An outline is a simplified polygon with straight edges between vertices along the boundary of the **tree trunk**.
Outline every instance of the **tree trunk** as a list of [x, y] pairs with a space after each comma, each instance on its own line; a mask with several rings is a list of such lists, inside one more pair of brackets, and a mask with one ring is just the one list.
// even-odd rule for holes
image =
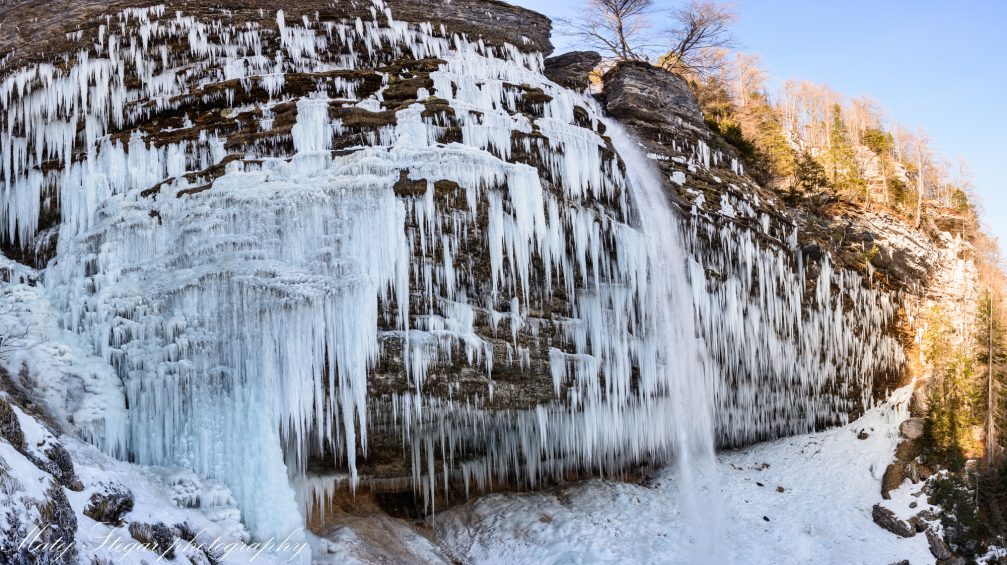
[[915, 224], [917, 229], [921, 226], [921, 221], [923, 197], [924, 183], [923, 179], [924, 169], [924, 163], [921, 154], [919, 161], [918, 179], [917, 190], [918, 194]]
[[995, 457], [994, 450], [995, 443], [994, 436], [993, 385], [993, 315], [994, 297], [992, 285], [989, 290], [989, 309], [988, 340], [989, 344], [988, 355], [988, 416], [986, 444], [987, 457], [990, 465], [993, 466]]
[[880, 159], [880, 165], [881, 169], [883, 186], [884, 202], [886, 206], [890, 206], [890, 201], [889, 190], [887, 182], [886, 160], [886, 156], [884, 152], [879, 155]]
[[617, 17], [616, 27], [620, 47], [622, 59], [630, 59], [630, 49], [625, 37], [623, 21], [621, 17]]

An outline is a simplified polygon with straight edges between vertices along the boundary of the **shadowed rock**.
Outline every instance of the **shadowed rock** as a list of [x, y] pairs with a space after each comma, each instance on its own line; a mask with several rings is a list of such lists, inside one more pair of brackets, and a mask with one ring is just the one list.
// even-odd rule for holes
[[138, 522], [134, 522], [129, 525], [128, 529], [131, 536], [136, 540], [155, 553], [162, 556], [168, 560], [173, 560], [175, 555], [173, 544], [176, 539], [174, 532], [168, 526], [161, 522], [153, 524], [149, 524]]
[[10, 404], [5, 399], [0, 399], [0, 436], [13, 446], [16, 450], [21, 451], [24, 449], [24, 435], [17, 417]]
[[83, 485], [77, 475], [71, 458], [68, 452], [62, 445], [57, 443], [48, 448], [45, 453], [50, 462], [50, 472], [58, 483], [73, 491], [79, 492], [83, 489]]
[[952, 554], [948, 546], [941, 535], [931, 528], [926, 530], [926, 535], [930, 551], [935, 558], [939, 560], [944, 560], [952, 558]]
[[916, 530], [906, 522], [897, 518], [897, 516], [890, 510], [881, 506], [880, 504], [874, 504], [872, 511], [872, 518], [875, 523], [882, 528], [902, 537], [908, 538], [912, 537], [916, 534]]
[[124, 486], [118, 483], [113, 483], [108, 485], [102, 485], [102, 491], [91, 495], [88, 506], [84, 509], [84, 514], [97, 521], [111, 525], [122, 525], [124, 515], [133, 510], [134, 504], [134, 498], [132, 492]]
[[62, 487], [54, 482], [46, 492], [46, 501], [38, 506], [39, 518], [37, 523], [40, 531], [38, 538], [31, 541], [35, 549], [31, 549], [34, 559], [31, 563], [56, 564], [65, 564], [69, 565], [77, 563], [77, 552], [75, 542], [75, 538], [77, 531], [77, 518]]
[[595, 69], [602, 59], [598, 53], [591, 51], [575, 51], [551, 57], [545, 60], [544, 74], [551, 80], [564, 87], [579, 91], [588, 88], [590, 84], [589, 74]]

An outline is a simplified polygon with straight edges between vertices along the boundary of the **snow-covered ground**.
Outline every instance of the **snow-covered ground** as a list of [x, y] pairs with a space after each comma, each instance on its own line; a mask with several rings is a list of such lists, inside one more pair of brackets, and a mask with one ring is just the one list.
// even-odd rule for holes
[[[231, 493], [223, 483], [199, 478], [188, 469], [141, 466], [112, 459], [91, 445], [69, 436], [56, 437], [37, 420], [14, 405], [13, 410], [24, 437], [24, 450], [46, 466], [49, 460], [46, 450], [59, 443], [66, 448], [82, 488], [78, 491], [63, 488], [76, 525], [72, 546], [77, 553], [75, 562], [132, 565], [169, 561], [161, 549], [134, 539], [126, 523], [178, 525], [183, 523], [196, 534], [193, 544], [177, 538], [172, 542], [177, 561], [208, 564], [204, 551], [214, 555], [221, 565], [288, 563], [303, 563], [313, 550], [306, 545], [275, 540], [250, 541]], [[18, 557], [11, 547], [24, 548], [33, 556], [63, 554], [70, 541], [66, 539], [57, 542], [42, 536], [45, 531], [59, 527], [53, 519], [40, 516], [41, 508], [51, 497], [47, 491], [55, 481], [54, 477], [0, 436], [0, 562]], [[115, 526], [96, 521], [84, 513], [92, 495], [110, 484], [122, 485], [133, 495], [133, 509], [123, 514], [124, 524]]]
[[[468, 563], [697, 563], [890, 563], [909, 558], [911, 563], [933, 562], [924, 534], [906, 540], [876, 526], [870, 517], [873, 504], [881, 502], [905, 519], [928, 507], [924, 495], [913, 496], [921, 487], [908, 482], [892, 493], [892, 500], [881, 501], [880, 480], [899, 440], [898, 425], [907, 418], [911, 386], [897, 390], [888, 402], [875, 408], [851, 424], [823, 432], [787, 438], [721, 454], [718, 458], [719, 496], [706, 497], [705, 503], [720, 510], [719, 524], [704, 524], [714, 541], [697, 556], [695, 544], [684, 539], [680, 497], [672, 468], [661, 472], [643, 485], [597, 479], [538, 493], [492, 494], [436, 516], [437, 541], [455, 558]], [[861, 430], [868, 432], [868, 439], [857, 439]]]

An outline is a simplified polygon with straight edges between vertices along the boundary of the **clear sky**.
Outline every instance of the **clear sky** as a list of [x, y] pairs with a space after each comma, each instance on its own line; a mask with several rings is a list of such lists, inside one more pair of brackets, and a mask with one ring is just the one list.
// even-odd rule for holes
[[[733, 2], [740, 17], [733, 30], [740, 50], [760, 54], [763, 66], [777, 85], [788, 79], [803, 79], [826, 84], [849, 97], [867, 95], [879, 100], [893, 120], [913, 129], [921, 125], [929, 134], [936, 148], [953, 163], [962, 156], [972, 165], [987, 230], [1000, 239], [1001, 249], [1007, 253], [1007, 181], [1001, 171], [1007, 156], [1007, 0], [737, 0]], [[507, 0], [556, 18], [573, 16], [582, 0]], [[553, 34], [558, 53], [578, 48], [570, 39]], [[658, 8], [671, 8], [684, 4], [685, 0], [657, 0]]]

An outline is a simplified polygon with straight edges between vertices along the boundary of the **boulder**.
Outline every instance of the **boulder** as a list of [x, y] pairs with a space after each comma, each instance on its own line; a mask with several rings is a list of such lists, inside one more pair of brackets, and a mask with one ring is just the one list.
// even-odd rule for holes
[[100, 486], [102, 490], [91, 495], [88, 505], [84, 510], [84, 514], [99, 522], [111, 525], [121, 525], [124, 515], [133, 510], [134, 504], [134, 496], [128, 488], [118, 483], [114, 483]]
[[872, 520], [880, 527], [902, 537], [908, 538], [912, 537], [916, 534], [916, 530], [906, 522], [900, 519], [890, 510], [878, 504], [874, 504], [872, 511]]
[[37, 506], [38, 516], [37, 524], [40, 529], [37, 539], [33, 534], [30, 542], [34, 559], [27, 562], [31, 563], [42, 563], [54, 565], [71, 565], [78, 562], [75, 536], [78, 528], [77, 517], [67, 497], [63, 487], [54, 482], [45, 493], [45, 501]]
[[24, 450], [24, 435], [16, 415], [10, 404], [5, 400], [0, 397], [0, 437], [10, 443], [12, 447], [19, 451]]
[[923, 519], [918, 515], [911, 517], [906, 521], [914, 528], [917, 533], [921, 533], [926, 531], [930, 529], [929, 524], [926, 520]]
[[951, 559], [952, 555], [948, 546], [941, 535], [931, 528], [926, 529], [926, 535], [930, 550], [934, 557], [939, 560], [944, 560]]
[[57, 443], [49, 447], [44, 453], [50, 461], [49, 470], [59, 484], [73, 491], [79, 492], [83, 490], [83, 485], [77, 475], [72, 460], [68, 451], [61, 444]]
[[589, 74], [598, 66], [602, 59], [598, 53], [591, 51], [575, 51], [545, 59], [544, 74], [551, 80], [562, 86], [575, 90], [582, 91], [590, 86]]
[[644, 62], [621, 62], [604, 75], [604, 96], [607, 110], [614, 116], [622, 120], [632, 120], [661, 123], [676, 115], [697, 124], [703, 124], [703, 115], [697, 100], [682, 77]]
[[902, 436], [909, 439], [916, 439], [922, 436], [924, 427], [922, 418], [914, 417], [915, 418], [910, 418], [901, 423], [899, 429]]
[[913, 483], [917, 483], [921, 481], [924, 481], [934, 474], [932, 468], [916, 461], [912, 461], [905, 465], [905, 474]]
[[161, 522], [150, 524], [138, 522], [134, 522], [129, 525], [128, 530], [132, 538], [143, 545], [149, 550], [163, 557], [167, 560], [174, 560], [175, 556], [174, 543], [177, 539], [175, 533], [168, 526]]
[[887, 500], [891, 498], [889, 492], [898, 488], [906, 478], [905, 474], [904, 465], [897, 461], [887, 466], [882, 479], [881, 492], [883, 498]]

